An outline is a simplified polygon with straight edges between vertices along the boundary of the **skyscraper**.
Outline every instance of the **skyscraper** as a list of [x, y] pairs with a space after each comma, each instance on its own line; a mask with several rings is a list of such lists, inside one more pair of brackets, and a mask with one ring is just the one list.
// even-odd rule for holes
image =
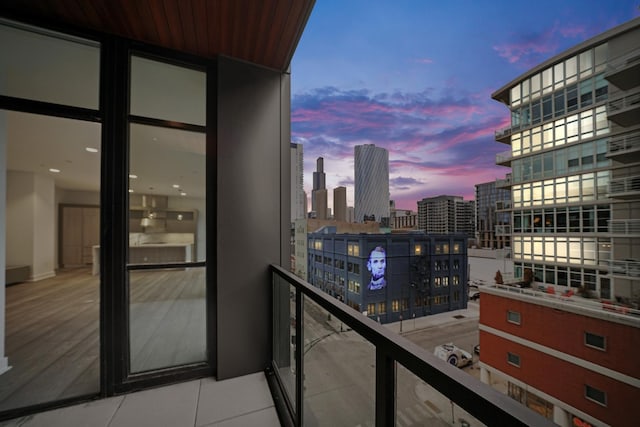
[[346, 187], [342, 186], [340, 186], [334, 189], [333, 201], [334, 205], [334, 219], [337, 221], [347, 221], [347, 212], [346, 191]]
[[380, 221], [384, 218], [389, 218], [389, 155], [386, 149], [370, 144], [361, 145], [355, 146], [355, 191], [354, 195], [355, 203], [355, 222], [363, 222], [365, 218]]
[[[326, 218], [327, 196], [326, 191], [318, 194], [318, 190], [326, 190], [326, 176], [324, 172], [323, 164], [324, 160], [322, 157], [318, 157], [316, 164], [316, 170], [313, 174], [313, 185], [311, 197], [312, 206], [312, 210], [316, 212], [317, 218]], [[316, 199], [318, 197], [324, 197], [323, 204], [325, 212], [321, 214], [318, 213], [318, 203]]]
[[292, 143], [290, 144], [291, 156], [291, 218], [292, 222], [296, 219], [305, 218], [306, 214], [305, 198], [306, 196], [303, 187], [303, 144]]

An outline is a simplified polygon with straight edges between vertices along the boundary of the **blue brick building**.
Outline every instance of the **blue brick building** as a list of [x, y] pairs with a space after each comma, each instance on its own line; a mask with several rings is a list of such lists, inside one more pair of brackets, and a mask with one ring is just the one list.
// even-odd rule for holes
[[468, 286], [467, 236], [463, 234], [429, 235], [421, 233], [391, 234], [335, 234], [335, 228], [327, 227], [317, 232], [308, 234], [308, 282], [381, 323], [385, 323], [465, 308], [467, 304]]

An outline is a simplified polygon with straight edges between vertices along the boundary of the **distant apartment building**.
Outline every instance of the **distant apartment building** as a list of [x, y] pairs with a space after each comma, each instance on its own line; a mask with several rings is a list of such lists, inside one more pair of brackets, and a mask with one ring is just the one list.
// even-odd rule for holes
[[492, 286], [482, 291], [480, 319], [481, 367], [483, 380], [489, 382], [496, 375], [508, 380], [508, 394], [563, 426], [611, 425], [620, 426], [638, 426], [638, 416], [635, 406], [640, 399], [640, 365], [634, 356], [640, 344], [640, 246], [637, 242], [640, 237], [640, 17], [586, 41], [529, 70], [494, 93], [492, 97], [510, 108], [511, 127], [496, 132], [496, 140], [509, 145], [509, 151], [498, 155], [495, 162], [511, 168], [511, 201], [501, 206], [511, 217], [514, 271], [526, 288]]
[[354, 150], [355, 174], [354, 196], [355, 222], [363, 222], [366, 220], [371, 220], [379, 222], [383, 222], [383, 218], [389, 218], [389, 154], [386, 149], [369, 144], [355, 146]]
[[334, 218], [337, 221], [347, 222], [347, 189], [343, 186], [338, 187], [334, 188], [333, 192]]
[[292, 143], [290, 144], [291, 158], [291, 218], [292, 222], [298, 219], [306, 217], [306, 195], [304, 191], [303, 184], [303, 144]]
[[442, 195], [437, 197], [425, 198], [418, 202], [418, 229], [430, 233], [463, 233], [472, 239], [475, 235], [475, 201], [465, 201], [459, 196]]
[[501, 179], [485, 183], [475, 185], [475, 207], [476, 243], [479, 248], [501, 249], [506, 247], [510, 247], [510, 215], [502, 209], [498, 212], [497, 207], [498, 200], [502, 203], [510, 200], [510, 174], [505, 179]]
[[391, 208], [390, 215], [390, 227], [394, 230], [417, 230], [418, 222], [418, 214], [416, 211], [406, 210]]
[[337, 234], [335, 228], [329, 227], [308, 235], [307, 279], [310, 283], [380, 323], [386, 323], [466, 308], [467, 304], [467, 236], [463, 234], [427, 235], [420, 233], [388, 234]]

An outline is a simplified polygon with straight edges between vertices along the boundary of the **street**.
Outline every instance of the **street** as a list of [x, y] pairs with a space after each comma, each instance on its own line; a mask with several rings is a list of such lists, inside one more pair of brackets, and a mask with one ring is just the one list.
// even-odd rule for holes
[[[350, 427], [375, 425], [375, 348], [355, 332], [341, 328], [339, 322], [331, 322], [327, 313], [319, 307], [307, 301], [305, 305], [304, 334], [305, 409], [305, 425], [325, 425]], [[458, 407], [452, 408], [450, 401], [398, 364], [397, 371], [397, 425], [402, 427], [430, 425], [461, 425], [461, 419], [474, 426], [481, 425]], [[478, 317], [449, 316], [450, 320], [425, 327], [412, 329], [412, 321], [405, 321], [403, 336], [432, 353], [435, 346], [449, 342], [473, 354], [473, 346], [478, 344]], [[473, 356], [474, 364], [461, 369], [477, 378], [481, 375], [477, 365], [478, 355]]]

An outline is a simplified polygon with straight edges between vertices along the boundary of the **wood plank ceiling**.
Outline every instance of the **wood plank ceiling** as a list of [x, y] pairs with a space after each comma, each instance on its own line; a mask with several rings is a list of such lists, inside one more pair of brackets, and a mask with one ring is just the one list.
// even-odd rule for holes
[[59, 23], [116, 35], [143, 42], [210, 58], [223, 55], [239, 59], [284, 72], [288, 67], [298, 42], [316, 0], [1, 0], [0, 5], [0, 15], [10, 18], [41, 22]]

